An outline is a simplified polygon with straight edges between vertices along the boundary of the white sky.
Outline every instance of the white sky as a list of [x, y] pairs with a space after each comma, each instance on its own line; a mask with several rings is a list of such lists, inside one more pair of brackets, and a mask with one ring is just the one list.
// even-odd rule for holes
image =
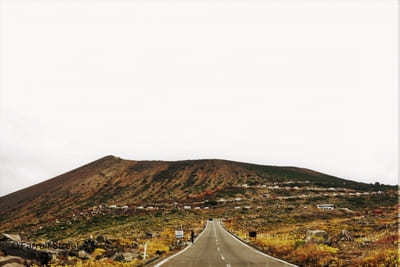
[[274, 1], [242, 0], [148, 0], [142, 1], [0, 0], [1, 15], [0, 38], [0, 196], [37, 183], [109, 154], [136, 160], [168, 160], [218, 158], [266, 164], [306, 167], [342, 177], [367, 182], [397, 183], [398, 165], [398, 23], [398, 0], [278, 0]]

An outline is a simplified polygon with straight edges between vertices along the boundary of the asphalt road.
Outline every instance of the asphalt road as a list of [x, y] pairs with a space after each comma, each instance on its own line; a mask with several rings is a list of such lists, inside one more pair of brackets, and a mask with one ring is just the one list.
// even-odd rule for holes
[[233, 236], [222, 227], [219, 221], [213, 220], [215, 221], [208, 221], [206, 228], [195, 241], [194, 244], [188, 247], [182, 251], [170, 257], [155, 265], [157, 267], [161, 266], [166, 267], [204, 267], [208, 266], [225, 267], [243, 267], [247, 266], [280, 267], [295, 266], [262, 253], [248, 246]]

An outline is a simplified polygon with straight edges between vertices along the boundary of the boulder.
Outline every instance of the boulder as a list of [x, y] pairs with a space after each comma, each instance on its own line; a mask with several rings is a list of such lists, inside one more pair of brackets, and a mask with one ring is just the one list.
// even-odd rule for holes
[[104, 243], [106, 240], [106, 238], [104, 236], [100, 235], [101, 236], [97, 236], [96, 241], [100, 243]]
[[91, 239], [86, 239], [88, 240], [84, 240], [83, 244], [81, 245], [79, 249], [82, 250], [83, 250], [90, 254], [94, 252], [94, 251], [97, 247], [97, 242], [95, 240]]
[[124, 257], [123, 253], [117, 253], [111, 258], [115, 261], [117, 261], [121, 262], [125, 261], [125, 257]]
[[140, 255], [139, 251], [128, 251], [124, 252], [119, 252], [114, 254], [114, 256], [112, 256], [112, 259], [115, 261], [124, 262], [128, 262], [134, 260], [134, 259], [139, 257]]
[[80, 250], [78, 253], [78, 257], [81, 259], [86, 260], [86, 259], [90, 259], [90, 255], [85, 251], [84, 250]]
[[157, 249], [156, 254], [160, 256], [161, 255], [165, 254], [167, 252], [163, 250], [158, 250]]
[[326, 243], [328, 240], [328, 235], [326, 231], [322, 230], [308, 230], [306, 233], [306, 237], [305, 241], [307, 242], [322, 243]]
[[27, 244], [23, 243], [16, 243], [13, 241], [7, 241], [3, 242], [0, 242], [0, 249], [3, 253], [4, 255], [20, 257], [28, 260], [32, 260], [37, 262], [41, 265], [46, 265], [50, 262], [52, 258], [52, 254], [50, 252], [44, 251], [40, 251], [29, 247]]
[[344, 241], [353, 241], [353, 238], [349, 231], [345, 230], [342, 230], [340, 234], [339, 235], [339, 240]]
[[129, 252], [124, 252], [126, 253], [122, 253], [122, 257], [123, 256], [125, 261], [131, 261], [138, 257], [139, 255], [140, 254]]

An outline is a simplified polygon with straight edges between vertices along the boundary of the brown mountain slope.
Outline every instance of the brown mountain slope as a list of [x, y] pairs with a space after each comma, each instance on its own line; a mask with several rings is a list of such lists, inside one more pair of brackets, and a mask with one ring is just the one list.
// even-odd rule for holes
[[342, 179], [305, 169], [290, 167], [265, 166], [222, 160], [191, 160], [170, 162], [164, 161], [137, 161], [125, 160], [112, 156], [108, 156], [46, 181], [0, 198], [0, 224], [19, 223], [29, 221], [34, 224], [40, 220], [47, 220], [60, 216], [73, 213], [87, 207], [103, 204], [151, 204], [157, 202], [187, 201], [207, 198], [212, 198], [217, 193], [221, 196], [236, 185], [245, 184], [260, 184], [278, 181], [290, 180], [298, 181], [307, 180], [316, 185], [325, 187], [336, 186], [366, 190], [372, 190], [372, 186]]

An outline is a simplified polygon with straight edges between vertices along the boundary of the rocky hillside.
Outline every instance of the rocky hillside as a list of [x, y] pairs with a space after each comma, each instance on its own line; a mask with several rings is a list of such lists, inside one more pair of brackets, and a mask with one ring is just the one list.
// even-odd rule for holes
[[[136, 161], [126, 160], [113, 156], [107, 156], [64, 174], [43, 182], [0, 198], [0, 229], [5, 228], [11, 224], [28, 223], [36, 224], [40, 220], [47, 220], [64, 216], [68, 216], [81, 210], [96, 205], [109, 205], [113, 204], [130, 205], [182, 202], [198, 201], [217, 197], [232, 196], [244, 192], [240, 187], [244, 184], [255, 187], [261, 185], [279, 183], [287, 181], [302, 183], [306, 182], [311, 185], [325, 188], [336, 187], [354, 189], [361, 191], [370, 191], [377, 190], [376, 186], [342, 179], [306, 169], [291, 167], [264, 166], [223, 160], [191, 160], [170, 162], [164, 161]], [[247, 196], [257, 198], [258, 194], [256, 190], [246, 192]], [[379, 186], [379, 190], [384, 190], [385, 186]]]

